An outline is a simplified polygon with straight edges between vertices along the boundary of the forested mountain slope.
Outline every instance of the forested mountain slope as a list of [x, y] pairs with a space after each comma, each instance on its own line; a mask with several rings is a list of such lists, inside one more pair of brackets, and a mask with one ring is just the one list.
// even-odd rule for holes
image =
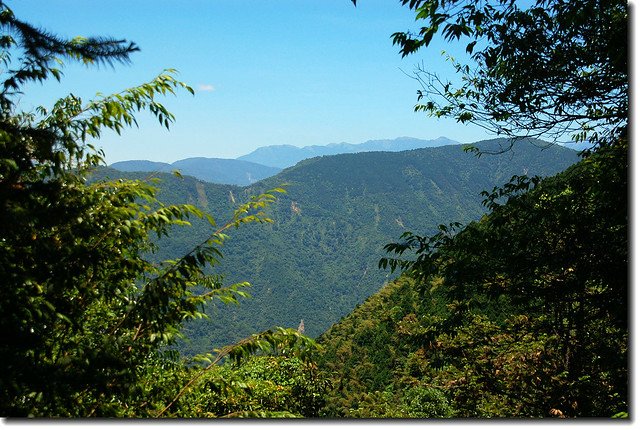
[[[421, 253], [421, 260], [406, 268], [415, 270], [386, 285], [318, 338], [326, 350], [318, 364], [333, 386], [324, 414], [329, 416], [372, 417], [600, 417], [623, 416], [628, 408], [628, 270], [626, 190], [626, 149], [622, 146], [600, 152], [551, 178], [547, 178], [526, 194], [513, 194], [505, 204], [488, 195], [492, 213], [455, 232], [438, 237], [439, 248]], [[415, 261], [415, 253], [406, 253], [400, 257]]]
[[[270, 211], [274, 224], [248, 226], [231, 234], [231, 239], [224, 246], [224, 257], [219, 268], [229, 282], [250, 281], [252, 298], [237, 307], [220, 307], [210, 310], [211, 318], [187, 324], [185, 331], [188, 339], [182, 347], [184, 353], [195, 353], [237, 340], [252, 333], [275, 325], [296, 327], [303, 319], [308, 336], [317, 336], [382, 286], [389, 274], [378, 268], [378, 261], [384, 254], [382, 246], [397, 239], [404, 231], [435, 232], [439, 224], [457, 221], [465, 223], [477, 218], [483, 213], [480, 192], [506, 182], [514, 175], [550, 175], [562, 170], [578, 160], [577, 152], [555, 146], [543, 150], [530, 143], [518, 142], [512, 151], [501, 155], [477, 157], [457, 145], [400, 152], [375, 152], [319, 157], [303, 161], [273, 177], [246, 188], [203, 183], [190, 178], [179, 179], [167, 175], [162, 177], [160, 200], [168, 201], [186, 201], [210, 210], [221, 222], [237, 203], [271, 188], [286, 184], [287, 194], [280, 196]], [[195, 223], [193, 228], [176, 230], [170, 238], [161, 240], [163, 257], [167, 258], [186, 250], [206, 234], [204, 224]], [[488, 141], [477, 144], [483, 149], [496, 148], [505, 141]]]

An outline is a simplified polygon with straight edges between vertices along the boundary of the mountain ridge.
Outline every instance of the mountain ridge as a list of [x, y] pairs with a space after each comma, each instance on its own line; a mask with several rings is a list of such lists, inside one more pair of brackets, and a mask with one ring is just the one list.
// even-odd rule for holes
[[183, 175], [188, 175], [207, 182], [242, 186], [249, 185], [267, 177], [277, 174], [281, 169], [244, 160], [200, 157], [191, 157], [170, 163], [156, 162], [145, 160], [130, 160], [113, 163], [108, 167], [124, 172], [171, 172], [178, 169]]
[[460, 143], [442, 136], [436, 139], [427, 140], [410, 137], [400, 137], [393, 139], [383, 139], [371, 140], [357, 144], [343, 142], [324, 145], [312, 145], [301, 147], [290, 145], [271, 145], [258, 148], [250, 153], [239, 157], [236, 159], [255, 162], [260, 164], [282, 168], [290, 167], [302, 160], [318, 156], [377, 151], [387, 151], [394, 152], [455, 144]]
[[320, 156], [362, 152], [383, 151], [397, 152], [406, 150], [446, 145], [458, 143], [441, 135], [438, 139], [426, 140], [409, 137], [400, 137], [393, 139], [385, 139], [371, 140], [357, 144], [352, 144], [344, 142], [324, 145], [312, 145], [301, 147], [290, 145], [273, 145], [261, 147], [248, 154], [232, 159], [209, 157], [190, 157], [170, 163], [145, 160], [128, 160], [111, 163], [109, 167], [124, 172], [163, 172], [167, 173], [178, 170], [181, 174], [191, 176], [207, 182], [232, 185], [247, 186], [278, 173], [285, 168], [291, 167], [303, 160]]

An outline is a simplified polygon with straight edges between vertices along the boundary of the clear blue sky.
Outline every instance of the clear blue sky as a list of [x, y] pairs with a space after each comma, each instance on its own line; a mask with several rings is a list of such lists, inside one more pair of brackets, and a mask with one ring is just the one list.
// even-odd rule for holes
[[389, 37], [394, 32], [415, 28], [414, 15], [395, 0], [361, 0], [356, 9], [349, 0], [158, 0], [112, 1], [30, 0], [7, 2], [18, 17], [66, 37], [105, 35], [134, 41], [142, 50], [132, 56], [132, 64], [97, 69], [78, 66], [67, 66], [61, 85], [51, 81], [29, 87], [23, 99], [23, 107], [45, 104], [70, 92], [88, 100], [98, 92], [111, 93], [148, 81], [166, 68], [179, 69], [179, 78], [197, 90], [195, 97], [185, 92], [163, 101], [178, 118], [168, 133], [148, 115], [141, 115], [139, 129], [128, 130], [121, 136], [106, 134], [100, 142], [108, 163], [129, 159], [144, 159], [169, 162], [192, 156], [232, 158], [248, 153], [260, 146], [283, 144], [302, 146], [341, 142], [358, 143], [371, 139], [407, 136], [429, 139], [444, 136], [463, 142], [471, 142], [491, 137], [479, 128], [461, 125], [449, 120], [437, 120], [413, 112], [418, 84], [408, 76], [420, 62], [441, 74], [451, 73], [439, 51], [450, 48], [440, 45], [403, 60]]

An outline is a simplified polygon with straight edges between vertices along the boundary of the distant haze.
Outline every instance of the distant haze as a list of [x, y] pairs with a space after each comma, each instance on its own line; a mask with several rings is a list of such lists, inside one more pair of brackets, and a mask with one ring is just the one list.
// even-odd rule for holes
[[283, 169], [292, 166], [303, 160], [319, 156], [378, 151], [398, 152], [407, 150], [457, 144], [459, 143], [445, 137], [441, 137], [431, 140], [426, 140], [409, 137], [400, 137], [395, 139], [373, 140], [358, 144], [342, 143], [334, 143], [322, 146], [318, 145], [299, 147], [288, 145], [276, 145], [261, 147], [246, 155], [234, 159], [212, 158], [199, 157], [189, 158], [170, 163], [141, 160], [120, 161], [109, 165], [114, 169], [125, 172], [169, 172], [177, 170], [182, 174], [192, 176], [203, 181], [221, 184], [246, 186], [279, 173]]
[[284, 168], [292, 166], [302, 160], [318, 156], [377, 151], [386, 151], [395, 152], [423, 148], [458, 144], [460, 143], [444, 137], [431, 140], [426, 140], [409, 137], [400, 137], [395, 139], [373, 140], [358, 144], [342, 143], [334, 143], [326, 145], [316, 145], [301, 147], [289, 145], [276, 145], [261, 147], [246, 155], [237, 158], [243, 160], [274, 167]]
[[180, 160], [170, 164], [145, 160], [122, 161], [111, 164], [110, 167], [123, 172], [171, 172], [177, 170], [184, 175], [192, 176], [203, 181], [215, 183], [245, 186], [274, 175], [281, 171], [281, 168], [271, 167], [242, 160], [196, 157]]

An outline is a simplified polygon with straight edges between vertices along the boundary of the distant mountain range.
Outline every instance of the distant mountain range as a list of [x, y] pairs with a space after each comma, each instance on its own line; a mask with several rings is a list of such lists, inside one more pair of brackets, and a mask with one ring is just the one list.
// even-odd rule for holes
[[283, 169], [263, 165], [244, 160], [213, 158], [196, 157], [181, 160], [171, 163], [156, 162], [144, 160], [136, 160], [116, 162], [110, 165], [111, 168], [124, 172], [171, 172], [178, 169], [183, 175], [188, 175], [207, 182], [245, 186], [274, 175]]
[[384, 151], [394, 152], [448, 145], [454, 145], [459, 143], [445, 137], [430, 140], [416, 139], [412, 137], [400, 137], [396, 139], [372, 140], [360, 144], [344, 143], [331, 143], [327, 145], [316, 145], [300, 147], [289, 145], [280, 145], [264, 146], [236, 159], [195, 157], [177, 161], [173, 163], [164, 163], [156, 161], [141, 160], [119, 161], [110, 165], [111, 168], [124, 172], [171, 172], [178, 169], [181, 174], [191, 176], [202, 181], [224, 184], [246, 186], [279, 173], [282, 169], [293, 166], [300, 161], [310, 158], [327, 155], [348, 154], [359, 152]]
[[[444, 137], [428, 140], [409, 137], [400, 137], [395, 139], [370, 140], [359, 144], [341, 143], [333, 143], [326, 145], [314, 145], [302, 147], [298, 147], [291, 145], [272, 145], [259, 148], [250, 153], [234, 159], [196, 157], [184, 159], [171, 163], [158, 162], [146, 160], [132, 160], [113, 163], [109, 167], [124, 172], [170, 172], [178, 170], [181, 174], [191, 176], [203, 181], [220, 184], [247, 186], [277, 174], [284, 169], [295, 165], [303, 160], [321, 156], [378, 151], [395, 152], [450, 145], [456, 145], [460, 143]], [[584, 144], [580, 145], [570, 143], [564, 146], [577, 151], [589, 148]]]
[[289, 145], [276, 145], [261, 147], [246, 155], [237, 158], [238, 159], [275, 167], [284, 168], [292, 166], [302, 160], [319, 156], [335, 155], [340, 154], [379, 151], [395, 152], [423, 148], [457, 144], [460, 143], [444, 137], [431, 140], [426, 140], [409, 137], [400, 137], [392, 140], [371, 140], [360, 144], [340, 143], [334, 143], [326, 145], [316, 145], [301, 147]]
[[215, 183], [244, 186], [249, 185], [278, 173], [283, 169], [292, 166], [305, 159], [321, 156], [363, 152], [382, 151], [395, 152], [423, 148], [449, 145], [459, 143], [445, 137], [441, 137], [433, 140], [426, 140], [408, 137], [401, 137], [393, 140], [372, 140], [359, 144], [335, 143], [322, 146], [318, 145], [299, 147], [288, 145], [273, 145], [259, 148], [249, 154], [233, 159], [209, 158], [200, 157], [183, 159], [172, 163], [157, 162], [145, 160], [134, 160], [117, 162], [110, 165], [111, 168], [124, 172], [171, 172], [178, 169], [181, 174], [192, 176], [203, 181]]

